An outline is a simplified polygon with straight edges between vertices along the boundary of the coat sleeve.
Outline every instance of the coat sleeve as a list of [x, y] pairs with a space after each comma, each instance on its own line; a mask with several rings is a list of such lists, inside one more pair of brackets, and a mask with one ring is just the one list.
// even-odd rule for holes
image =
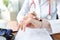
[[50, 24], [51, 24], [52, 34], [60, 33], [60, 19], [56, 20], [49, 20]]
[[17, 20], [19, 24], [20, 22], [26, 14], [28, 12], [29, 8], [29, 4], [28, 0], [25, 0], [23, 5], [17, 16]]
[[49, 20], [49, 21], [51, 25], [52, 30], [52, 34], [59, 33], [60, 33], [60, 11], [59, 13], [60, 8], [59, 10], [59, 5], [60, 4], [56, 5], [57, 7], [58, 12], [57, 10], [58, 17], [59, 19], [53, 20]]

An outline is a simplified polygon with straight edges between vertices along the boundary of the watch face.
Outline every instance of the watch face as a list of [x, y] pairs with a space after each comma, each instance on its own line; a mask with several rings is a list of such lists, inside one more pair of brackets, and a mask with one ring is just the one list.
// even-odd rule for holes
[[0, 40], [6, 40], [6, 38], [2, 36], [0, 36]]

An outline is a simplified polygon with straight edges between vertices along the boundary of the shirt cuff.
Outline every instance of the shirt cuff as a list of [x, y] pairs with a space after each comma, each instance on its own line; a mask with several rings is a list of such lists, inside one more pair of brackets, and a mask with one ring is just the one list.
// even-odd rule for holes
[[60, 33], [60, 24], [59, 20], [49, 20], [50, 24], [51, 24], [52, 34]]

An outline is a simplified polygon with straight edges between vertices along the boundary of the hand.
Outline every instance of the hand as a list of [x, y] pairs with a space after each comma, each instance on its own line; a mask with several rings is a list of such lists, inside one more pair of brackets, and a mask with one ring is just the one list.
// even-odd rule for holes
[[41, 21], [35, 19], [29, 18], [26, 20], [24, 21], [26, 22], [24, 22], [22, 27], [25, 32], [26, 25], [27, 26], [29, 23], [29, 28], [41, 28], [42, 26], [42, 25]]
[[48, 30], [46, 31], [52, 32], [51, 26], [49, 22], [45, 19], [42, 19], [42, 28], [46, 28]]
[[[19, 26], [21, 29], [22, 30], [25, 28], [23, 27], [27, 25], [31, 27], [32, 26], [34, 26], [32, 24], [28, 22], [29, 18], [34, 18], [35, 19], [36, 18], [36, 14], [34, 12], [30, 13], [30, 11], [23, 19], [19, 24]], [[29, 23], [29, 24], [28, 25], [28, 23]]]
[[23, 21], [20, 26], [20, 23], [19, 25], [21, 29], [21, 30], [25, 31], [26, 26], [29, 25], [30, 28], [33, 28], [34, 26], [31, 22], [31, 20], [33, 19], [29, 18], [28, 19]]

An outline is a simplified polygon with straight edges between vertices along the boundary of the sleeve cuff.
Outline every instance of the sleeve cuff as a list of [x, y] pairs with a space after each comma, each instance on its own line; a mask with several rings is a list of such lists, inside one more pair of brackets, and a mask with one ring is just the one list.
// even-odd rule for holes
[[60, 24], [59, 20], [49, 20], [50, 24], [51, 24], [52, 34], [59, 33], [60, 33]]

